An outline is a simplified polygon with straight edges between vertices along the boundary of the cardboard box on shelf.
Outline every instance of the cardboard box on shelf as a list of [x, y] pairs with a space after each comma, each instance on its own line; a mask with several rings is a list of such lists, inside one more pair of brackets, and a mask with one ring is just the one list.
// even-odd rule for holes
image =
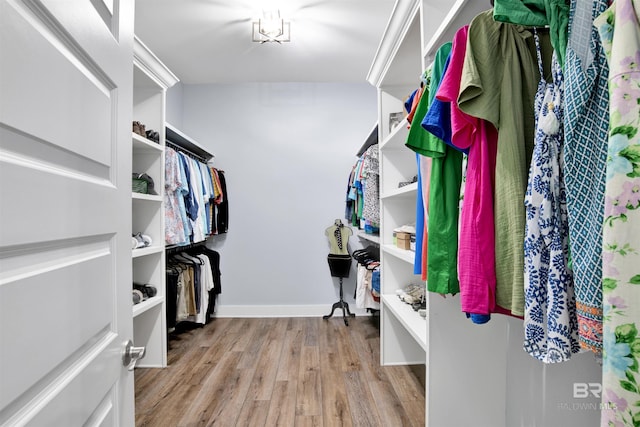
[[396, 244], [398, 248], [408, 250], [410, 249], [410, 245], [411, 235], [410, 233], [401, 232], [397, 232], [399, 233], [396, 233]]

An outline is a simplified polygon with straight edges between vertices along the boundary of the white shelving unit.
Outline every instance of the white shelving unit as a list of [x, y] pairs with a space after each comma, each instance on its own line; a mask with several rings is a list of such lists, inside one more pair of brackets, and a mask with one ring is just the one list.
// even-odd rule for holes
[[[404, 146], [408, 132], [408, 122], [404, 120], [392, 128], [389, 119], [391, 113], [404, 112], [404, 101], [419, 84], [419, 78], [422, 72], [420, 8], [418, 2], [397, 2], [368, 78], [371, 83], [378, 87], [379, 114], [378, 118], [379, 142], [381, 225], [380, 239], [381, 249], [381, 361], [382, 365], [424, 364], [426, 359], [426, 333], [427, 321], [397, 296], [396, 291], [404, 288], [411, 283], [419, 283], [420, 278], [413, 274], [414, 252], [397, 248], [393, 243], [393, 229], [403, 225], [415, 223], [417, 184], [398, 186], [402, 182], [410, 181], [417, 174], [416, 155]], [[388, 37], [393, 32], [397, 37]]]
[[444, 42], [451, 41], [458, 28], [470, 23], [477, 14], [491, 7], [489, 0], [456, 0], [448, 3], [436, 0], [397, 0], [367, 78], [370, 83], [378, 88], [381, 207], [381, 365], [426, 363], [425, 394], [426, 425], [435, 427], [484, 426], [498, 427], [517, 426], [574, 426], [599, 425], [599, 410], [565, 410], [587, 404], [597, 408], [599, 399], [574, 399], [572, 387], [575, 382], [600, 382], [600, 368], [591, 354], [576, 354], [571, 361], [555, 365], [544, 365], [523, 351], [523, 320], [495, 314], [487, 325], [473, 325], [460, 310], [459, 297], [427, 293], [427, 316], [426, 321], [396, 297], [395, 291], [420, 280], [413, 272], [414, 252], [397, 248], [393, 243], [393, 229], [404, 224], [415, 222], [417, 183], [398, 188], [398, 183], [409, 180], [417, 173], [415, 154], [404, 146], [408, 132], [406, 123], [390, 129], [389, 114], [403, 110], [403, 102], [418, 85], [421, 74], [430, 65], [437, 50]]
[[134, 46], [134, 69], [133, 120], [143, 123], [147, 130], [154, 130], [160, 134], [159, 143], [132, 132], [132, 173], [147, 173], [154, 180], [155, 195], [151, 194], [132, 193], [132, 234], [140, 232], [151, 237], [152, 242], [151, 246], [132, 250], [133, 282], [154, 286], [157, 290], [157, 295], [133, 306], [132, 310], [134, 330], [134, 341], [137, 346], [146, 346], [146, 356], [136, 364], [141, 367], [163, 367], [167, 366], [166, 348], [165, 269], [164, 234], [164, 150], [165, 138], [164, 131], [166, 90], [179, 81], [137, 37]]

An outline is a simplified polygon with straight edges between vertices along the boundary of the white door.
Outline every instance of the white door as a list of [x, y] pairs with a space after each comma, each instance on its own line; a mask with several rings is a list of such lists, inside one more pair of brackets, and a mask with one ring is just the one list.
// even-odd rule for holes
[[130, 182], [132, 83], [133, 6], [130, 0], [0, 0], [0, 425], [92, 426], [133, 426], [133, 375], [122, 364], [123, 343], [132, 337], [131, 280], [131, 186]]

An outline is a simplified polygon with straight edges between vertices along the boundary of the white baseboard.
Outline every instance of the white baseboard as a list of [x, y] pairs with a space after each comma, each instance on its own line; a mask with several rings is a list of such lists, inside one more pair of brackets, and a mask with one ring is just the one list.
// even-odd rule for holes
[[[320, 317], [324, 315], [328, 315], [331, 311], [331, 305], [327, 304], [319, 304], [317, 305], [217, 305], [215, 312], [214, 317], [225, 318], [250, 318], [273, 317]], [[364, 309], [355, 308], [350, 304], [350, 311], [358, 316], [370, 316], [371, 314]], [[342, 310], [336, 309], [332, 317], [338, 317], [342, 316]]]

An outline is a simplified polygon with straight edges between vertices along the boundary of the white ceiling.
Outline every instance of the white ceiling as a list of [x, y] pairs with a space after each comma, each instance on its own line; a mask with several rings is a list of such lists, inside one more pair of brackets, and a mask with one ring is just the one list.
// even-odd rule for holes
[[258, 18], [267, 0], [136, 0], [135, 33], [185, 84], [247, 82], [364, 82], [394, 5], [394, 0], [282, 0], [277, 2], [283, 18], [291, 22], [291, 43], [252, 43], [252, 22]]

